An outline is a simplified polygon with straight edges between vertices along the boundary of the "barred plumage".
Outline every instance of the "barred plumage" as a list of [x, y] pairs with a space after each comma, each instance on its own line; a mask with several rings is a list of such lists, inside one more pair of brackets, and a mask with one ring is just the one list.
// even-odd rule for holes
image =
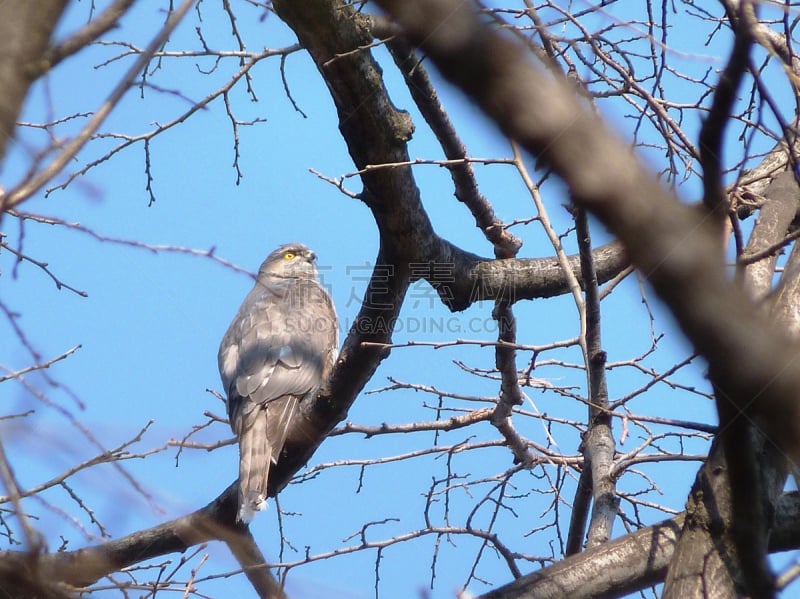
[[292, 423], [302, 401], [315, 395], [333, 367], [338, 345], [338, 324], [331, 298], [317, 280], [314, 252], [300, 243], [285, 244], [270, 254], [260, 267], [255, 286], [243, 302], [221, 342], [218, 355], [219, 370], [226, 394], [230, 424], [239, 441], [240, 452], [239, 479], [240, 521], [249, 522], [256, 512], [265, 508], [270, 466], [278, 461]]

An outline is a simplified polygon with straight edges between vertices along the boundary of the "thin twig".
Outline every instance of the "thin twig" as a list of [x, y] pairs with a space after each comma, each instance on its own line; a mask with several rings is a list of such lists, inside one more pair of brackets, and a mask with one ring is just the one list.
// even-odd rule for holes
[[65, 359], [82, 347], [80, 344], [45, 362], [33, 365], [10, 373], [6, 375], [0, 376], [0, 383], [13, 379], [17, 379], [31, 372], [43, 369], [46, 369], [58, 362]]
[[4, 212], [29, 198], [56, 176], [70, 162], [92, 137], [130, 88], [135, 80], [148, 63], [154, 54], [165, 42], [194, 2], [194, 0], [183, 0], [182, 4], [170, 15], [163, 27], [118, 83], [107, 98], [77, 135], [67, 143], [50, 164], [28, 179], [7, 192], [0, 194], [0, 212]]

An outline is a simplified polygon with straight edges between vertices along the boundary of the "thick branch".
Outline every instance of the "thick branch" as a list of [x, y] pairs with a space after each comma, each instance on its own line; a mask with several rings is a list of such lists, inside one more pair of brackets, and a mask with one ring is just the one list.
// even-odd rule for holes
[[664, 597], [678, 599], [702, 596], [703, 591], [697, 591], [706, 588], [710, 594], [709, 599], [725, 599], [736, 595], [736, 583], [741, 581], [737, 574], [741, 565], [734, 547], [731, 532], [732, 503], [727, 466], [721, 445], [718, 441], [713, 445], [708, 458], [699, 471], [687, 503], [687, 515], [676, 550], [673, 555], [665, 583]]
[[[502, 298], [512, 303], [521, 300], [558, 296], [570, 291], [568, 280], [556, 257], [540, 258], [521, 258], [493, 260], [476, 256], [440, 239], [439, 244], [433, 254], [434, 262], [446, 267], [435, 270], [428, 280], [436, 289], [445, 304], [453, 311], [460, 311], [481, 300], [496, 300]], [[630, 263], [619, 242], [613, 242], [595, 249], [591, 254], [599, 284], [605, 283], [621, 273]], [[580, 256], [576, 254], [568, 257], [570, 266], [577, 279], [582, 282]], [[438, 272], [440, 276], [433, 276]]]
[[[408, 114], [394, 108], [383, 83], [380, 70], [367, 47], [372, 40], [367, 17], [356, 14], [352, 7], [328, 0], [315, 0], [302, 3], [283, 0], [272, 3], [278, 15], [293, 29], [327, 84], [339, 115], [339, 127], [356, 167], [360, 170], [364, 188], [360, 198], [372, 210], [380, 235], [382, 249], [361, 311], [347, 337], [332, 377], [317, 399], [309, 403], [293, 425], [282, 457], [270, 478], [272, 494], [284, 487], [292, 475], [308, 460], [328, 432], [345, 416], [351, 404], [389, 350], [379, 348], [391, 343], [391, 335], [408, 285], [411, 266], [422, 264], [442, 265], [430, 270], [426, 277], [451, 310], [463, 310], [477, 300], [506, 298], [512, 301], [563, 294], [567, 289], [564, 275], [555, 259], [488, 260], [461, 249], [437, 236], [423, 207], [411, 168], [365, 169], [367, 165], [408, 163], [407, 142], [414, 130]], [[619, 274], [629, 263], [617, 243], [596, 250], [599, 277], [603, 282]], [[572, 263], [579, 270], [577, 255]]]
[[[705, 464], [698, 478], [704, 474], [720, 477], [725, 483], [714, 489], [693, 489], [689, 504], [708, 506], [714, 503], [714, 517], [722, 521], [720, 526], [694, 526], [689, 532], [699, 538], [693, 543], [687, 538], [682, 539], [681, 550], [694, 554], [671, 565], [664, 596], [677, 598], [707, 596], [709, 588], [722, 599], [735, 593], [766, 598], [774, 597], [774, 583], [767, 561], [767, 539], [771, 522], [766, 513], [767, 498], [759, 475], [761, 452], [765, 439], [738, 407], [732, 410], [725, 390], [718, 379], [712, 379], [720, 421], [720, 432], [716, 439], [724, 449], [725, 459], [715, 469]], [[723, 138], [740, 83], [748, 67], [752, 39], [751, 21], [755, 21], [751, 2], [742, 2], [737, 12], [728, 10], [728, 18], [735, 32], [733, 49], [716, 87], [709, 113], [700, 132], [700, 157], [703, 168], [704, 204], [720, 225], [728, 211], [722, 183], [722, 155]], [[707, 566], [713, 562], [718, 566], [715, 570]], [[696, 571], [698, 562], [705, 565]], [[772, 467], [772, 463], [765, 463], [763, 467]], [[692, 577], [686, 573], [694, 568]]]
[[800, 339], [800, 246], [796, 241], [785, 266], [784, 271], [771, 303], [771, 315], [774, 321], [793, 338]]
[[[731, 284], [719, 256], [719, 237], [698, 211], [681, 204], [632, 156], [626, 144], [614, 136], [597, 117], [582, 106], [566, 83], [531, 63], [523, 47], [483, 25], [469, 6], [456, 0], [439, 0], [434, 2], [379, 0], [398, 20], [412, 39], [420, 44], [447, 77], [463, 89], [512, 138], [552, 167], [567, 183], [576, 202], [594, 213], [625, 245], [632, 261], [648, 278], [699, 352], [708, 360], [710, 376], [735, 408], [754, 412], [773, 440], [796, 458], [800, 457], [800, 405], [796, 401], [796, 389], [800, 388], [800, 363], [797, 348], [757, 313], [742, 290]], [[727, 409], [719, 401], [717, 410]]]
[[115, 0], [114, 2], [88, 23], [70, 35], [67, 39], [49, 48], [43, 58], [40, 68], [45, 69], [51, 68], [68, 57], [79, 51], [94, 41], [107, 31], [117, 26], [119, 21], [133, 4], [134, 0]]
[[[742, 261], [747, 264], [744, 274], [744, 287], [754, 300], [759, 301], [766, 299], [773, 286], [773, 278], [781, 241], [788, 235], [790, 225], [798, 213], [800, 206], [800, 191], [796, 182], [794, 172], [784, 171], [776, 176], [764, 191], [765, 198], [747, 245], [741, 256]], [[771, 248], [776, 249], [759, 260], [749, 263], [751, 256], [762, 255]]]
[[[305, 464], [329, 431], [346, 416], [348, 409], [379, 364], [390, 353], [381, 346], [388, 344], [409, 283], [409, 259], [404, 257], [414, 255], [417, 235], [434, 236], [432, 228], [419, 200], [419, 192], [408, 167], [395, 169], [376, 169], [364, 173], [362, 199], [372, 211], [381, 234], [381, 249], [360, 311], [345, 341], [331, 379], [315, 401], [303, 406], [301, 417], [293, 422], [282, 457], [270, 477], [270, 493], [274, 494], [286, 485], [294, 473]], [[300, 3], [284, 0], [273, 2], [277, 15], [294, 30], [300, 42], [310, 55], [327, 84], [339, 116], [339, 128], [356, 166], [362, 170], [366, 165], [408, 161], [406, 142], [411, 136], [413, 126], [407, 114], [394, 108], [384, 87], [380, 70], [368, 50], [358, 50], [370, 42], [370, 36], [358, 23], [352, 7], [327, 0], [316, 0]]]
[[505, 300], [501, 300], [496, 302], [493, 315], [498, 324], [498, 344], [495, 349], [495, 359], [496, 367], [501, 376], [500, 391], [497, 404], [493, 410], [490, 420], [502, 435], [514, 456], [514, 463], [522, 464], [529, 468], [534, 461], [525, 441], [516, 430], [512, 421], [513, 409], [523, 403], [523, 395], [519, 382], [515, 345], [517, 341], [516, 332], [516, 320], [511, 307]]
[[[606, 599], [625, 596], [663, 581], [685, 518], [683, 513], [675, 517], [567, 558], [547, 567], [522, 577], [509, 584], [482, 595], [480, 599]], [[770, 551], [784, 551], [797, 546], [800, 542], [800, 496], [796, 493], [782, 495], [777, 506], [774, 533], [770, 539]]]
[[66, 4], [66, 0], [29, 0], [25, 2], [0, 2], [0, 87], [3, 91], [0, 95], [0, 162], [5, 155], [6, 146], [12, 135], [19, 112], [30, 85], [41, 72], [40, 62], [47, 48], [51, 34]]
[[[235, 544], [237, 539], [246, 539], [248, 532], [232, 526], [237, 509], [237, 485], [233, 484], [207, 506], [191, 514], [111, 542], [70, 552], [62, 552], [33, 555], [27, 552], [0, 551], [0, 580], [5, 581], [12, 574], [28, 573], [21, 577], [27, 582], [40, 580], [52, 584], [63, 582], [76, 586], [87, 585], [126, 566], [171, 553], [182, 552], [192, 545], [218, 539]], [[684, 513], [676, 517], [645, 528], [522, 577], [512, 583], [484, 595], [482, 599], [514, 599], [521, 598], [554, 599], [596, 599], [606, 597], [619, 597], [662, 581], [684, 519]], [[795, 492], [782, 495], [777, 503], [774, 532], [770, 539], [770, 551], [785, 551], [800, 547], [800, 494]], [[265, 568], [258, 568], [253, 571], [268, 572]]]
[[[800, 136], [791, 133], [787, 134], [788, 139], [781, 139], [759, 163], [754, 169], [745, 172], [741, 178], [729, 191], [739, 193], [746, 197], [757, 200], [766, 193], [767, 188], [778, 174], [786, 170], [788, 166], [796, 163], [796, 158], [790, 159], [790, 154], [794, 156], [800, 155]], [[790, 130], [795, 131], [800, 127], [800, 118], [795, 118], [790, 125]]]
[[[279, 585], [272, 577], [248, 530], [234, 523], [238, 508], [238, 484], [234, 483], [208, 505], [188, 515], [110, 542], [73, 551], [41, 554], [9, 551], [0, 553], [0, 565], [9, 572], [24, 573], [23, 578], [29, 581], [40, 581], [50, 583], [65, 583], [77, 587], [88, 586], [108, 574], [152, 558], [173, 553], [181, 553], [190, 547], [207, 541], [220, 540], [227, 543], [246, 571], [247, 575], [260, 597], [270, 599], [283, 599], [284, 595]], [[0, 581], [5, 580], [4, 572], [0, 570]]]
[[[761, 560], [748, 555], [747, 551], [764, 550], [771, 527], [776, 493], [782, 488], [785, 477], [785, 461], [749, 422], [741, 419], [723, 428], [723, 434], [729, 436], [734, 452], [742, 452], [740, 457], [723, 456], [719, 442], [714, 444], [708, 460], [702, 467], [692, 488], [687, 504], [691, 517], [687, 519], [667, 579], [664, 597], [691, 597], [704, 595], [710, 587], [716, 597], [726, 597], [735, 592], [735, 585], [742, 582], [737, 573], [743, 567], [754, 567]], [[747, 257], [763, 254], [768, 248], [775, 247], [785, 237], [798, 208], [798, 190], [793, 173], [787, 171], [776, 176], [766, 190], [760, 212], [742, 257], [747, 264]], [[743, 272], [744, 291], [756, 300], [765, 301], [771, 289], [777, 257], [775, 251], [747, 265]], [[774, 306], [786, 330], [797, 330], [797, 289], [789, 273], [786, 288], [774, 300]], [[734, 550], [734, 533], [743, 530], [749, 532], [745, 553]], [[745, 481], [736, 495], [730, 492], [730, 471], [742, 470], [738, 477]], [[757, 472], [753, 472], [754, 455], [758, 462]]]

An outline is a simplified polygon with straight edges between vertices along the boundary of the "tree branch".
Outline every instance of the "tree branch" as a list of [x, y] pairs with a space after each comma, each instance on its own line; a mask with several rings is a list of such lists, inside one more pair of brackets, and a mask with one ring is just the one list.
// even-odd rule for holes
[[238, 483], [234, 482], [221, 494], [203, 508], [182, 517], [113, 541], [68, 552], [42, 553], [23, 551], [0, 551], [0, 563], [5, 572], [0, 571], [0, 580], [5, 581], [9, 572], [25, 573], [24, 579], [39, 582], [43, 585], [62, 583], [75, 587], [88, 586], [108, 574], [152, 558], [172, 553], [182, 553], [190, 547], [207, 541], [220, 540], [228, 544], [261, 598], [283, 599], [284, 595], [278, 583], [272, 578], [261, 554], [247, 528], [236, 524], [235, 518], [238, 511]]
[[0, 89], [4, 90], [0, 96], [0, 160], [4, 159], [7, 143], [12, 137], [18, 115], [29, 87], [41, 71], [40, 62], [46, 52], [50, 37], [66, 4], [66, 0], [30, 0], [20, 4], [12, 2], [0, 2]]
[[[387, 41], [387, 46], [396, 64], [403, 75], [412, 97], [426, 122], [434, 133], [448, 160], [458, 160], [467, 158], [467, 151], [440, 102], [425, 68], [408, 42], [403, 37], [395, 37]], [[448, 167], [455, 187], [455, 196], [469, 208], [475, 219], [477, 225], [495, 248], [496, 257], [501, 258], [515, 257], [523, 242], [505, 229], [486, 198], [479, 191], [471, 164], [465, 161]], [[369, 29], [373, 29], [372, 20]]]
[[491, 423], [497, 428], [505, 440], [514, 457], [514, 463], [529, 468], [534, 461], [525, 441], [514, 428], [511, 416], [515, 407], [523, 403], [522, 391], [519, 384], [519, 379], [516, 361], [516, 320], [511, 307], [505, 300], [498, 300], [493, 311], [493, 316], [498, 324], [498, 344], [495, 348], [495, 363], [501, 377], [500, 391], [497, 403], [492, 412], [490, 419]]
[[583, 208], [575, 208], [576, 233], [580, 252], [582, 280], [585, 297], [584, 306], [586, 322], [585, 343], [587, 367], [589, 409], [588, 414], [588, 428], [583, 439], [582, 448], [587, 460], [583, 467], [590, 470], [593, 507], [587, 537], [587, 547], [592, 547], [606, 542], [610, 539], [619, 504], [613, 475], [615, 444], [611, 428], [611, 420], [605, 371], [607, 356], [602, 347], [600, 301], [597, 276], [592, 259], [591, 240], [587, 214]]
[[[766, 551], [767, 539], [773, 526], [772, 517], [776, 495], [783, 486], [786, 474], [785, 460], [754, 426], [741, 416], [733, 422], [720, 427], [720, 434], [728, 437], [733, 453], [723, 458], [720, 442], [714, 444], [707, 461], [702, 467], [691, 490], [687, 504], [692, 517], [687, 519], [665, 587], [664, 597], [682, 598], [706, 592], [710, 580], [714, 580], [714, 592], [721, 598], [734, 591], [737, 584], [741, 588], [746, 585], [737, 572], [755, 568], [762, 558], [758, 553]], [[793, 173], [787, 171], [776, 176], [765, 191], [766, 196], [744, 252], [743, 257], [758, 255], [784, 238], [798, 209], [798, 190]], [[760, 311], [766, 314], [770, 305], [767, 293], [771, 290], [777, 256], [768, 253], [765, 258], [740, 268], [744, 291], [760, 303]], [[797, 330], [800, 323], [796, 317], [797, 294], [795, 285], [789, 284], [784, 295], [774, 301], [774, 306], [782, 315], [782, 323], [787, 330]], [[729, 491], [731, 473], [745, 481], [736, 492]], [[747, 531], [747, 541], [738, 540], [739, 550], [733, 551], [736, 532]], [[767, 588], [759, 590], [758, 596], [767, 596], [771, 591]], [[768, 581], [768, 572], [762, 566], [760, 576]], [[759, 464], [757, 468], [753, 468], [756, 458]]]
[[66, 40], [50, 47], [44, 55], [40, 66], [42, 74], [68, 57], [79, 51], [111, 29], [117, 26], [119, 21], [133, 4], [134, 0], [116, 0], [99, 15], [70, 36]]
[[756, 302], [764, 302], [773, 287], [773, 277], [778, 256], [778, 251], [782, 248], [791, 224], [800, 209], [800, 195], [793, 171], [783, 171], [775, 176], [764, 191], [765, 198], [747, 245], [737, 263], [742, 268], [744, 288]]
[[145, 50], [134, 62], [103, 103], [77, 135], [66, 144], [49, 164], [29, 178], [7, 192], [0, 191], [0, 213], [16, 206], [29, 198], [60, 172], [80, 151], [102, 124], [129, 89], [134, 80], [142, 71], [155, 53], [165, 42], [194, 2], [193, 0], [184, 0], [182, 4], [171, 14], [161, 29], [150, 42]]
[[728, 205], [723, 191], [722, 176], [722, 142], [739, 86], [748, 67], [750, 50], [753, 39], [751, 31], [751, 19], [754, 8], [749, 2], [743, 2], [737, 14], [728, 14], [729, 20], [735, 29], [734, 46], [726, 66], [721, 75], [714, 93], [710, 110], [702, 125], [699, 138], [700, 161], [703, 169], [704, 204], [709, 213], [713, 215], [718, 224], [722, 224], [728, 212]]
[[[554, 169], [569, 186], [576, 203], [593, 212], [625, 245], [634, 264], [644, 273], [673, 313], [684, 332], [708, 362], [710, 375], [737, 409], [752, 412], [773, 440], [797, 459], [800, 455], [800, 407], [795, 398], [800, 382], [800, 362], [797, 348], [755, 311], [742, 291], [730, 283], [719, 257], [719, 236], [696, 209], [680, 204], [630, 153], [626, 145], [616, 138], [597, 117], [582, 106], [566, 82], [546, 73], [530, 62], [522, 47], [482, 25], [469, 6], [454, 0], [439, 0], [434, 2], [379, 0], [398, 20], [412, 40], [420, 44], [447, 77], [463, 89], [511, 137]], [[718, 401], [718, 410], [727, 409]]]
[[[687, 515], [682, 514], [562, 560], [555, 564], [519, 578], [511, 583], [482, 595], [480, 599], [606, 599], [626, 596], [663, 581]], [[774, 532], [770, 539], [770, 552], [784, 551], [797, 546], [800, 541], [800, 496], [795, 493], [781, 495], [776, 508]]]
[[[213, 540], [222, 540], [231, 545], [249, 546], [249, 531], [233, 525], [237, 509], [237, 483], [233, 484], [201, 510], [177, 519], [114, 541], [69, 552], [37, 554], [21, 551], [0, 551], [0, 581], [8, 581], [12, 576], [47, 587], [61, 582], [77, 587], [88, 585], [108, 574], [130, 565], [169, 553], [182, 552], [194, 545]], [[513, 599], [529, 597], [540, 599], [597, 599], [603, 597], [619, 597], [661, 582], [675, 547], [685, 516], [682, 514], [594, 548], [522, 577], [509, 584], [483, 595], [481, 599]], [[782, 495], [776, 505], [774, 532], [770, 539], [770, 551], [784, 551], [800, 547], [800, 494], [796, 492]], [[262, 580], [259, 584], [266, 589], [275, 588], [273, 584]], [[264, 566], [246, 570], [268, 574]], [[246, 560], [237, 556], [244, 567]], [[266, 594], [261, 597], [282, 597]]]
[[[394, 108], [383, 83], [380, 69], [367, 48], [373, 39], [368, 29], [369, 21], [356, 16], [352, 7], [327, 0], [314, 0], [300, 4], [286, 0], [274, 1], [275, 12], [294, 30], [302, 46], [308, 51], [329, 88], [339, 116], [339, 128], [364, 186], [360, 198], [371, 210], [380, 234], [381, 248], [361, 309], [345, 341], [330, 380], [315, 400], [304, 405], [301, 418], [296, 419], [288, 435], [287, 446], [270, 478], [270, 494], [280, 490], [313, 453], [329, 431], [342, 419], [380, 362], [388, 355], [393, 329], [411, 278], [411, 268], [416, 264], [445, 265], [444, 269], [430, 268], [424, 275], [451, 310], [462, 310], [478, 300], [508, 298], [510, 302], [564, 293], [567, 289], [564, 274], [555, 259], [487, 260], [457, 247], [437, 235], [425, 211], [409, 163], [407, 144], [414, 127], [407, 114]], [[598, 271], [605, 282], [626, 268], [627, 258], [616, 243], [597, 249]], [[400, 164], [397, 168], [367, 169], [367, 165]], [[578, 256], [569, 263], [579, 270]]]

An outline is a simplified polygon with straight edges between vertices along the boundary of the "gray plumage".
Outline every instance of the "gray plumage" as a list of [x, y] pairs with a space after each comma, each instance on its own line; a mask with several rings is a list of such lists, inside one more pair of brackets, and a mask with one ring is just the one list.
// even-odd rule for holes
[[269, 468], [278, 460], [300, 402], [315, 395], [333, 367], [338, 347], [338, 324], [331, 298], [318, 281], [314, 253], [300, 243], [285, 244], [271, 253], [261, 265], [255, 286], [246, 297], [224, 336], [219, 348], [218, 365], [227, 400], [228, 414], [231, 426], [239, 441], [239, 519], [248, 523], [257, 511], [265, 509]]

